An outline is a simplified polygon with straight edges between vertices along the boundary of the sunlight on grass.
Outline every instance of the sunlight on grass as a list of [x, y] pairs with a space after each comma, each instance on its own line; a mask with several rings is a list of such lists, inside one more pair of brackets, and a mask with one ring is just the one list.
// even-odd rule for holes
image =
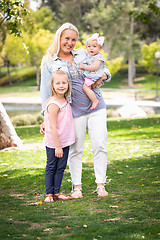
[[[107, 180], [106, 187], [109, 193], [108, 198], [98, 198], [94, 191], [96, 188], [93, 163], [93, 156], [91, 144], [88, 134], [86, 136], [83, 160], [83, 173], [82, 177], [83, 189], [83, 198], [67, 201], [58, 201], [50, 205], [43, 202], [45, 194], [44, 176], [46, 160], [46, 156], [45, 149], [21, 150], [6, 152], [0, 152], [1, 157], [0, 162], [1, 175], [0, 179], [1, 189], [1, 197], [0, 201], [1, 207], [1, 237], [3, 240], [18, 239], [36, 239], [55, 240], [60, 239], [69, 240], [73, 239], [80, 240], [98, 239], [121, 240], [139, 239], [155, 240], [159, 239], [159, 187], [160, 141], [160, 115], [156, 115], [152, 117], [129, 119], [108, 119], [108, 140], [107, 144], [108, 156]], [[24, 140], [24, 144], [41, 142], [43, 138], [39, 132], [39, 126], [16, 127], [17, 134]], [[64, 193], [69, 194], [72, 188], [71, 183], [71, 179], [68, 166], [64, 175], [61, 189]]]

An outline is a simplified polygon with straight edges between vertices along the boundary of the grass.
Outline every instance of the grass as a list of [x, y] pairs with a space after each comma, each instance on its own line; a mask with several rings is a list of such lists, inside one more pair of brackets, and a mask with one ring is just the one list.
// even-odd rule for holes
[[[134, 83], [134, 87], [138, 89], [146, 89], [150, 90], [152, 89], [156, 89], [156, 77], [155, 75], [145, 74], [137, 74]], [[102, 88], [121, 88], [123, 92], [123, 87], [129, 88], [128, 85], [128, 75], [123, 74], [119, 74], [117, 73], [112, 79], [109, 83], [105, 83], [103, 87], [102, 85]]]
[[[96, 186], [92, 161], [93, 157], [90, 140], [87, 133], [86, 137], [83, 160], [83, 199], [72, 200], [64, 202], [55, 202], [53, 205], [45, 204], [40, 205], [40, 201], [44, 200], [45, 193], [44, 180], [44, 173], [46, 158], [44, 149], [38, 149], [22, 151], [0, 152], [1, 158], [0, 162], [1, 174], [0, 182], [1, 188], [1, 212], [1, 239], [5, 240], [18, 239], [33, 239], [48, 240], [59, 239], [94, 240], [98, 239], [117, 240], [143, 239], [152, 240], [156, 240], [160, 238], [159, 225], [159, 197], [158, 186], [160, 182], [159, 177], [160, 147], [160, 115], [150, 117], [131, 119], [108, 119], [108, 140], [107, 147], [108, 153], [107, 188], [110, 195], [106, 198], [98, 198], [94, 192]], [[39, 126], [29, 127], [29, 126], [15, 128], [18, 134], [24, 141], [24, 144], [30, 143], [41, 142], [43, 137], [39, 134]], [[61, 189], [64, 193], [68, 194], [71, 190], [70, 174], [67, 166], [64, 176]]]
[[[18, 92], [18, 94], [21, 92], [34, 92], [36, 89], [36, 78], [34, 69], [31, 67], [27, 66], [25, 67], [12, 67], [10, 68], [11, 76], [12, 77], [14, 82], [12, 86], [6, 85], [2, 86], [0, 90], [0, 94], [4, 94], [12, 92]], [[150, 75], [145, 72], [143, 73], [137, 73], [136, 78], [134, 84], [135, 84], [135, 88], [142, 89], [156, 89], [156, 75]], [[107, 83], [106, 82], [102, 88], [116, 88], [127, 87], [128, 81], [127, 68], [128, 67], [124, 65], [125, 69], [125, 71], [119, 72], [114, 76], [113, 75], [112, 80], [109, 84]], [[2, 69], [1, 67], [0, 80], [0, 85], [4, 80], [5, 79], [3, 78], [8, 79], [7, 73], [7, 69], [3, 67]], [[139, 68], [137, 67], [137, 68], [139, 72]]]

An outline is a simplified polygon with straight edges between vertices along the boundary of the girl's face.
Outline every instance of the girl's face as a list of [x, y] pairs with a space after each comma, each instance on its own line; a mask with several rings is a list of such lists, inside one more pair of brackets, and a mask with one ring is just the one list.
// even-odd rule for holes
[[78, 36], [76, 32], [75, 31], [70, 29], [66, 29], [62, 34], [61, 38], [60, 39], [60, 49], [59, 54], [66, 54], [71, 52], [71, 49], [72, 51], [74, 47], [75, 47]]
[[56, 94], [56, 95], [60, 96], [64, 96], [64, 95], [67, 91], [69, 86], [68, 81], [64, 75], [55, 75], [53, 82], [53, 87]]
[[91, 41], [93, 40], [89, 41], [88, 40], [86, 46], [88, 53], [90, 53], [92, 56], [98, 54], [102, 47], [98, 45], [96, 40]]

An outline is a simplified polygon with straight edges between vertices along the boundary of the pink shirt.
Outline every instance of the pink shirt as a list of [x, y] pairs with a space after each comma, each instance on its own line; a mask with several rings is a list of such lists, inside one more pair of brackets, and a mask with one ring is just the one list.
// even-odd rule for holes
[[57, 128], [59, 140], [60, 144], [62, 148], [66, 147], [74, 143], [75, 141], [74, 123], [71, 109], [70, 105], [66, 100], [65, 103], [61, 105], [55, 101], [51, 100], [46, 104], [46, 107], [44, 113], [45, 134], [44, 137], [44, 143], [47, 147], [51, 148], [55, 148], [54, 142], [51, 134], [50, 127], [49, 118], [49, 114], [47, 110], [49, 105], [51, 104], [55, 104], [59, 107], [60, 111], [58, 112], [57, 119]]

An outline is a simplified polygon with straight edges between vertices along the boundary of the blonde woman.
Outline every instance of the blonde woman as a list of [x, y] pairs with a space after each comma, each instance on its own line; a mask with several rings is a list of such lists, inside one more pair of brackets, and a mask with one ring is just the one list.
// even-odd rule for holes
[[[106, 115], [106, 106], [99, 88], [96, 88], [104, 81], [110, 81], [111, 76], [107, 67], [106, 66], [104, 75], [92, 85], [93, 90], [96, 94], [99, 104], [95, 109], [91, 109], [92, 103], [83, 90], [84, 80], [82, 70], [79, 69], [79, 63], [84, 61], [87, 55], [87, 51], [81, 48], [79, 49], [74, 49], [78, 36], [78, 29], [73, 24], [65, 23], [56, 31], [53, 44], [49, 48], [47, 54], [43, 57], [41, 67], [41, 89], [42, 109], [44, 109], [45, 101], [51, 94], [49, 84], [51, 76], [57, 69], [59, 69], [68, 73], [71, 83], [72, 90], [71, 93], [71, 107], [74, 120], [75, 132], [75, 143], [70, 147], [69, 156], [69, 167], [74, 188], [72, 194], [72, 198], [82, 198], [82, 184], [81, 180], [82, 172], [82, 159], [85, 136], [87, 127], [92, 144], [94, 157], [94, 166], [97, 188], [97, 196], [104, 197], [108, 195], [108, 193], [105, 189], [104, 185], [106, 180], [107, 160], [106, 142], [107, 140]], [[42, 123], [40, 132], [44, 135], [44, 126]]]

